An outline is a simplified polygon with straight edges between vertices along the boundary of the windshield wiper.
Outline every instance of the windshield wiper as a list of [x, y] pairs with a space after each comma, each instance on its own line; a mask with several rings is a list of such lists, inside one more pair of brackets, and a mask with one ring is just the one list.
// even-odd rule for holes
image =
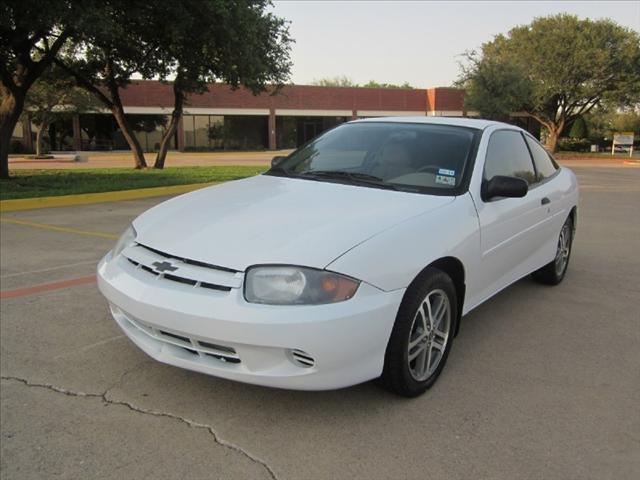
[[344, 179], [349, 180], [351, 183], [356, 184], [381, 188], [392, 190], [399, 190], [395, 185], [384, 182], [382, 178], [372, 175], [356, 172], [325, 170], [308, 170], [299, 173], [300, 176], [315, 178], [322, 178], [343, 180]]
[[309, 170], [299, 173], [300, 176], [315, 178], [322, 178], [344, 180], [349, 180], [351, 183], [356, 184], [394, 190], [399, 190], [396, 186], [385, 182], [382, 178], [376, 176], [363, 173], [340, 170]]
[[340, 178], [345, 178], [365, 180], [380, 182], [384, 181], [382, 178], [364, 173], [356, 172], [352, 172], [341, 170], [309, 170], [300, 172], [301, 175], [320, 176]]

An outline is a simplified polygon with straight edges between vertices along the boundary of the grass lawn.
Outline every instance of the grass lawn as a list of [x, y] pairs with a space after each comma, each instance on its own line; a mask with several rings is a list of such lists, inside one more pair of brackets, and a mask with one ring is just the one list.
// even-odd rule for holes
[[59, 170], [15, 170], [11, 172], [12, 178], [8, 180], [0, 180], [0, 200], [53, 196], [113, 191], [186, 184], [227, 181], [252, 176], [265, 171], [268, 167], [252, 166], [204, 166], [200, 167], [169, 167], [162, 170], [135, 170], [128, 168]]

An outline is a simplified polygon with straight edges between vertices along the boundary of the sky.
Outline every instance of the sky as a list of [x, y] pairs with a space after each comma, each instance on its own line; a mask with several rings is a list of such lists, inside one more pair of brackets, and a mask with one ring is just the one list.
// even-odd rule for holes
[[626, 27], [640, 31], [640, 1], [461, 1], [439, 2], [415, 1], [288, 1], [274, 1], [273, 12], [290, 21], [290, 32], [296, 41], [292, 49], [293, 68], [291, 80], [297, 84], [309, 84], [315, 79], [345, 75], [357, 83], [365, 83], [370, 80], [386, 83], [408, 83], [421, 88], [451, 85], [459, 75], [460, 55], [466, 51], [476, 49], [499, 33], [505, 33], [515, 26], [529, 23], [536, 17], [565, 12], [592, 19], [609, 18]]

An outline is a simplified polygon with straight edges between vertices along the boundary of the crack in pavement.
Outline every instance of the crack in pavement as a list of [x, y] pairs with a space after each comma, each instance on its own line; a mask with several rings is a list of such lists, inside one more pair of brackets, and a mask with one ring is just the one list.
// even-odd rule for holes
[[2, 380], [19, 382], [28, 387], [41, 388], [72, 397], [100, 399], [104, 404], [122, 406], [134, 412], [157, 417], [167, 418], [181, 422], [192, 428], [205, 430], [212, 436], [215, 443], [223, 447], [236, 452], [247, 458], [252, 462], [261, 465], [268, 473], [272, 480], [279, 480], [274, 471], [266, 462], [239, 446], [225, 440], [219, 436], [212, 426], [200, 423], [171, 413], [145, 409], [126, 401], [118, 400], [109, 397], [109, 392], [114, 388], [121, 383], [125, 376], [141, 366], [141, 364], [124, 372], [116, 382], [102, 393], [89, 393], [78, 391], [69, 390], [47, 383], [35, 383], [19, 377], [13, 376], [0, 376]]

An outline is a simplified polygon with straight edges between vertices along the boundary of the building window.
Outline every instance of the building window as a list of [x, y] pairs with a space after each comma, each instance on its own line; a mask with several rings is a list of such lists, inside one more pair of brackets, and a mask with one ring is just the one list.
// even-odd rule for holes
[[268, 116], [238, 116], [224, 116], [223, 139], [222, 148], [226, 150], [258, 150], [268, 148]]
[[222, 149], [224, 148], [225, 130], [224, 116], [209, 116], [209, 128], [208, 133], [209, 141], [209, 147], [213, 150]]
[[276, 124], [277, 148], [282, 149], [287, 149], [299, 147], [326, 131], [348, 120], [346, 117], [321, 117], [312, 116], [308, 117], [300, 116], [284, 116], [276, 118]]
[[297, 132], [297, 124], [296, 117], [286, 116], [288, 117], [278, 116], [276, 119], [276, 148], [281, 149], [292, 149], [298, 147]]
[[185, 149], [191, 149], [195, 146], [194, 125], [194, 115], [184, 115], [183, 118], [184, 143]]
[[[129, 123], [133, 130], [135, 135], [143, 150], [149, 152], [154, 152], [159, 150], [161, 141], [169, 121], [169, 117], [165, 115], [133, 115], [126, 115]], [[176, 148], [172, 141], [169, 148]]]
[[116, 141], [117, 133], [119, 129], [115, 120], [111, 115], [103, 114], [80, 114], [81, 141], [81, 146], [82, 150], [112, 150], [117, 148]]
[[[105, 114], [80, 114], [81, 146], [82, 150], [128, 150], [129, 146], [113, 116]], [[169, 117], [164, 115], [155, 115], [131, 114], [126, 116], [136, 138], [144, 151], [157, 151], [169, 121]], [[175, 134], [169, 145], [169, 149], [176, 149]]]
[[268, 116], [234, 115], [223, 116], [219, 115], [184, 115], [183, 124], [185, 139], [185, 150], [197, 151], [218, 150], [252, 150], [268, 148]]
[[205, 149], [209, 147], [209, 116], [198, 115], [194, 117], [194, 127], [195, 147]]
[[[67, 116], [58, 116], [48, 124], [46, 129], [43, 133], [42, 144], [45, 152], [52, 151], [69, 151], [74, 149], [73, 140], [73, 133], [72, 120]], [[32, 139], [35, 149], [35, 142], [36, 136], [41, 127], [31, 122]]]

